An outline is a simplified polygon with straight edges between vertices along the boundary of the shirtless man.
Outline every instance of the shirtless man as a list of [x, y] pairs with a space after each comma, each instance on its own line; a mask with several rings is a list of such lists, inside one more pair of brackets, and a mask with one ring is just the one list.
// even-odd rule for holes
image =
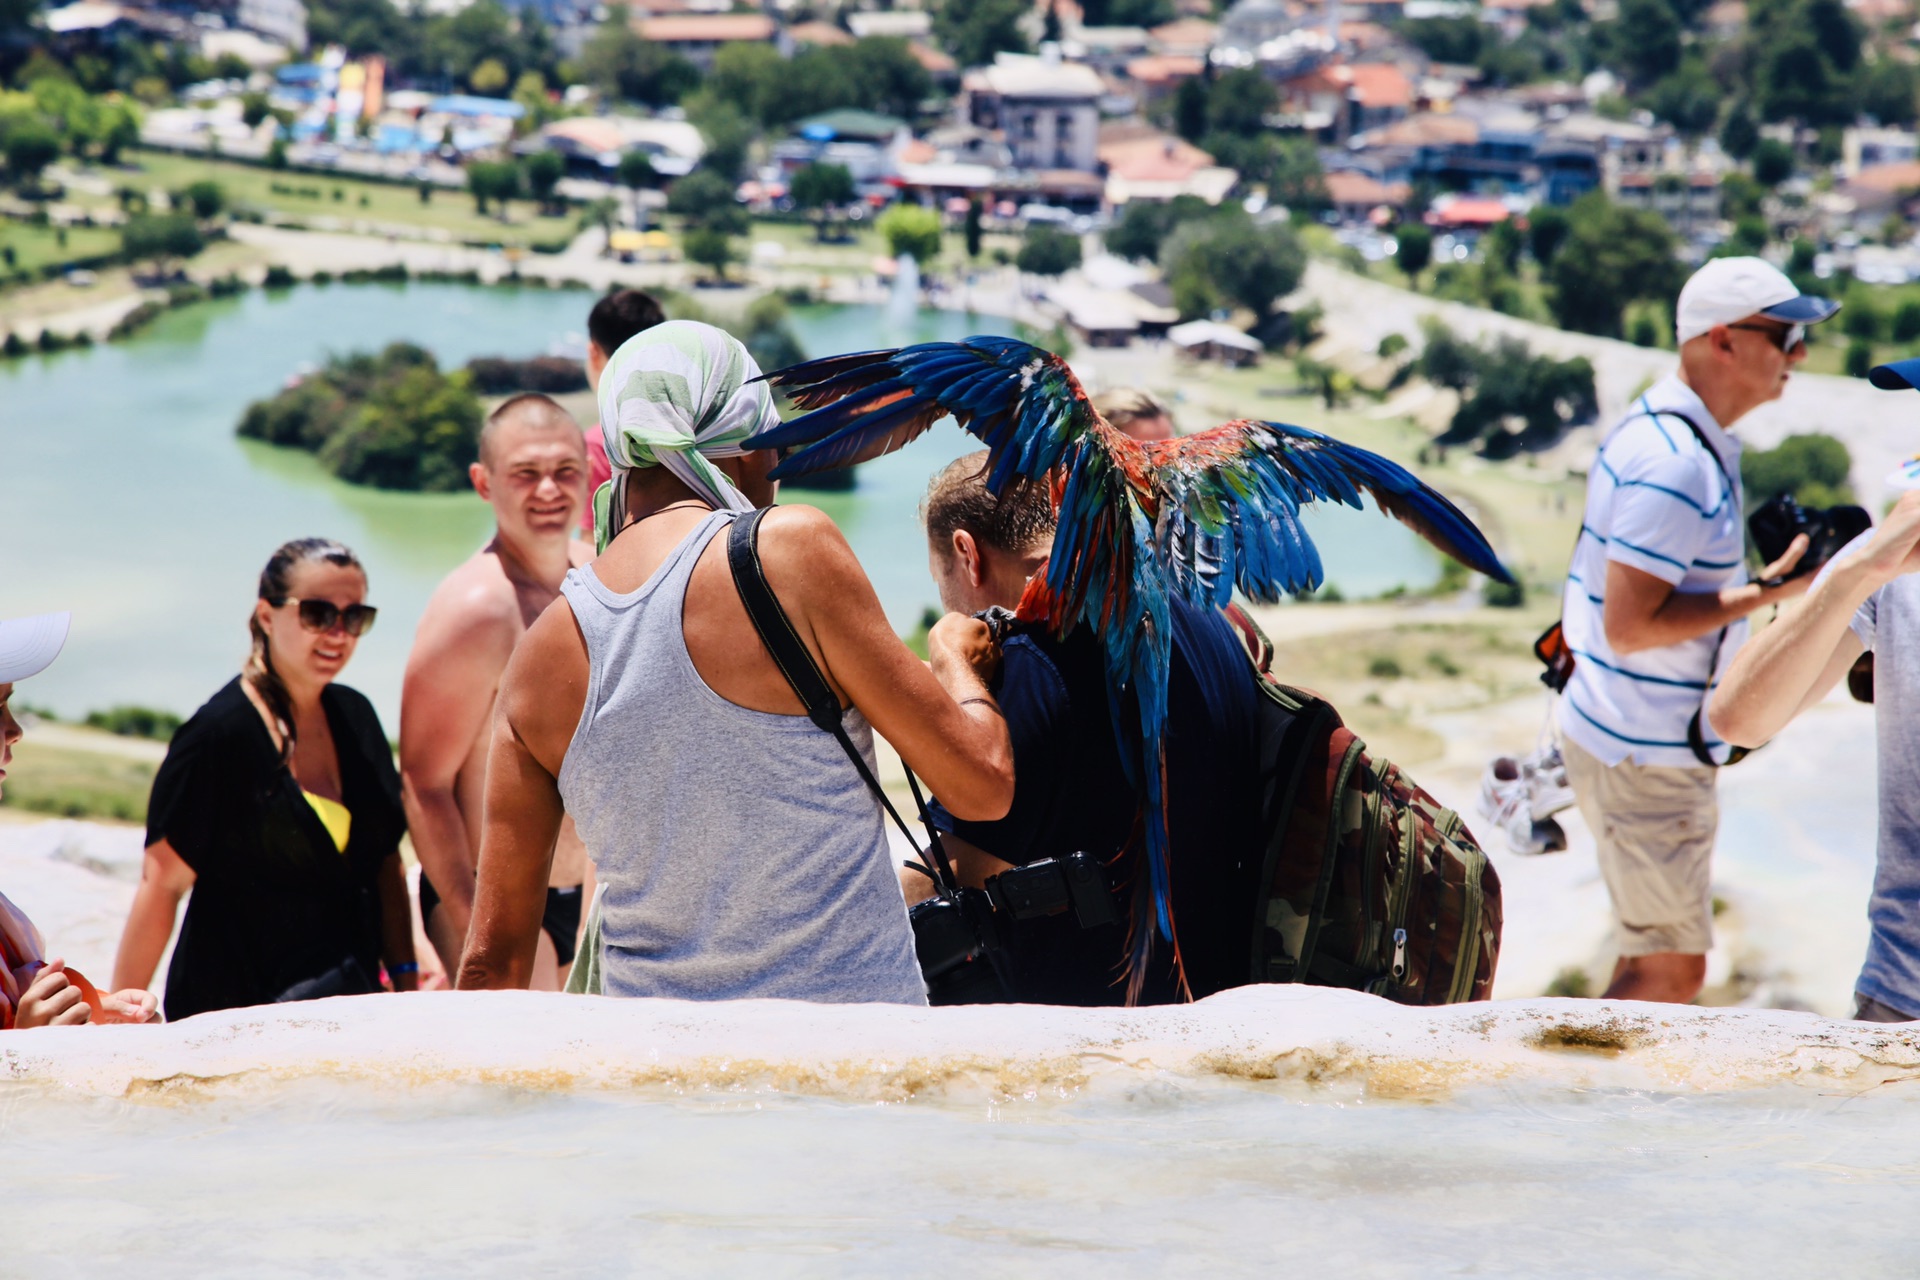
[[[587, 457], [581, 429], [567, 412], [545, 395], [525, 394], [508, 399], [489, 416], [480, 436], [479, 459], [469, 470], [475, 490], [495, 509], [495, 537], [447, 578], [432, 596], [417, 631], [403, 683], [399, 755], [406, 813], [421, 868], [421, 911], [428, 935], [449, 976], [457, 972], [472, 909], [490, 727], [497, 686], [521, 635], [557, 596], [566, 572], [592, 558], [589, 546], [571, 538], [587, 499]], [[583, 844], [570, 821], [562, 823], [555, 848], [532, 985], [537, 990], [557, 990], [575, 949], [590, 864]]]

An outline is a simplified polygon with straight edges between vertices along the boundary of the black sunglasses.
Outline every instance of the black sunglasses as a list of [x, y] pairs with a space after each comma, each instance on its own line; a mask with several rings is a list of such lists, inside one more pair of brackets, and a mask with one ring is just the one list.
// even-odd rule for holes
[[1727, 326], [1731, 329], [1737, 329], [1761, 333], [1770, 337], [1779, 350], [1789, 354], [1804, 344], [1808, 328], [1807, 324], [1790, 324], [1783, 328], [1767, 325], [1744, 323], [1738, 323]]
[[309, 631], [325, 633], [340, 625], [352, 637], [361, 637], [373, 626], [377, 613], [377, 608], [361, 604], [353, 604], [342, 608], [329, 601], [300, 599], [289, 597], [269, 602], [275, 608], [288, 604], [297, 605], [299, 619], [303, 627]]

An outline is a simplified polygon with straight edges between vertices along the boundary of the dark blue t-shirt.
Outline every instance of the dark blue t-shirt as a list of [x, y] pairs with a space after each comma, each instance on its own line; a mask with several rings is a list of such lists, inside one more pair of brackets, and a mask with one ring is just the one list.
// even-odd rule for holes
[[[1259, 825], [1255, 743], [1258, 694], [1246, 654], [1222, 617], [1174, 604], [1173, 655], [1169, 677], [1167, 788], [1173, 914], [1190, 988], [1196, 998], [1248, 981], [1248, 947], [1253, 928], [1251, 896], [1240, 882], [1265, 852]], [[934, 804], [936, 825], [1017, 866], [1082, 850], [1106, 862], [1122, 903], [1129, 901], [1140, 844], [1135, 829], [1144, 813], [1141, 792], [1127, 781], [1109, 707], [1102, 653], [1092, 633], [1083, 626], [1059, 643], [1037, 632], [1008, 640], [996, 695], [1007, 720], [1015, 759], [1016, 791], [1008, 816], [993, 822], [962, 822]], [[1082, 931], [1071, 912], [1008, 927], [1015, 1001], [1089, 1006], [1125, 1001], [1126, 923]], [[1180, 1000], [1167, 942], [1157, 937], [1143, 1004]], [[1129, 699], [1119, 717], [1127, 733], [1137, 733], [1137, 715]]]

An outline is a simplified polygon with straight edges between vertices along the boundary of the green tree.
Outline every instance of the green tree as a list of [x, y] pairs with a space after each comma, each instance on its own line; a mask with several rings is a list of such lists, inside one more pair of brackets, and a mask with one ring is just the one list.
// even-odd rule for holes
[[1513, 218], [1492, 225], [1482, 238], [1480, 246], [1483, 261], [1505, 275], [1512, 276], [1518, 272], [1521, 255], [1525, 247], [1525, 237]]
[[942, 239], [942, 226], [939, 214], [933, 210], [909, 203], [897, 203], [886, 210], [876, 222], [876, 228], [887, 242], [889, 255], [897, 257], [903, 254], [910, 256], [923, 266], [939, 256]]
[[1764, 188], [1772, 189], [1792, 175], [1795, 167], [1795, 158], [1792, 148], [1787, 144], [1775, 138], [1763, 138], [1757, 145], [1752, 156], [1754, 177]]
[[733, 183], [712, 170], [700, 169], [675, 181], [668, 193], [667, 211], [683, 218], [688, 226], [715, 230], [726, 236], [744, 234], [749, 230], [750, 220], [744, 207], [739, 203]]
[[1270, 316], [1277, 301], [1296, 289], [1306, 270], [1306, 251], [1290, 227], [1279, 221], [1257, 226], [1243, 211], [1223, 210], [1215, 217], [1181, 223], [1168, 237], [1162, 249], [1161, 261], [1184, 317], [1203, 314], [1229, 301], [1248, 307], [1261, 321]]
[[1807, 506], [1820, 507], [1854, 503], [1855, 497], [1851, 487], [1851, 457], [1843, 442], [1826, 434], [1813, 433], [1789, 436], [1772, 450], [1744, 449], [1740, 465], [1743, 488], [1749, 510], [1785, 494]]
[[1026, 52], [1029, 44], [1019, 25], [1030, 7], [1026, 0], [941, 0], [933, 15], [934, 32], [941, 45], [963, 68], [990, 64], [997, 52]]
[[789, 87], [789, 64], [771, 44], [738, 41], [720, 45], [703, 85], [708, 92], [732, 104], [747, 116], [763, 124], [794, 118], [784, 112], [784, 90]]
[[1259, 134], [1265, 129], [1265, 117], [1277, 109], [1278, 97], [1276, 88], [1259, 68], [1247, 67], [1229, 71], [1217, 77], [1207, 94], [1207, 123], [1210, 132], [1249, 137]]
[[1712, 130], [1718, 117], [1724, 90], [1714, 79], [1702, 61], [1692, 57], [1653, 86], [1647, 98], [1647, 105], [1656, 117], [1667, 122], [1683, 137], [1697, 139]]
[[464, 371], [443, 375], [430, 361], [382, 382], [343, 430], [332, 436], [320, 450], [320, 461], [344, 481], [386, 489], [433, 492], [460, 492], [469, 485], [469, 467], [477, 458], [477, 441], [482, 418], [481, 407]]
[[579, 60], [579, 71], [583, 81], [608, 96], [658, 107], [676, 104], [699, 85], [699, 69], [679, 55], [643, 38], [633, 28], [626, 6], [613, 6], [607, 18], [582, 47]]
[[701, 161], [701, 168], [715, 173], [731, 182], [738, 182], [746, 167], [751, 147], [758, 134], [758, 126], [731, 101], [709, 88], [703, 88], [685, 97], [682, 104], [688, 118], [700, 130], [706, 149]]
[[1208, 94], [1207, 83], [1202, 77], [1194, 76], [1181, 81], [1176, 92], [1173, 114], [1174, 129], [1180, 136], [1190, 142], [1198, 143], [1208, 130]]
[[1558, 325], [1569, 330], [1618, 337], [1621, 332], [1622, 316], [1628, 303], [1643, 299], [1665, 299], [1675, 291], [1678, 273], [1672, 232], [1656, 213], [1614, 205], [1598, 190], [1583, 197], [1569, 209], [1569, 232], [1545, 274], [1551, 286], [1549, 304]]
[[525, 165], [526, 184], [531, 197], [539, 202], [542, 212], [564, 211], [565, 201], [556, 199], [555, 189], [565, 174], [565, 159], [557, 152], [549, 150], [535, 153], [527, 158]]
[[694, 227], [683, 234], [683, 252], [689, 261], [708, 267], [717, 279], [724, 279], [727, 266], [735, 260], [732, 238], [724, 231], [709, 227]]
[[1893, 316], [1891, 333], [1894, 341], [1903, 344], [1909, 344], [1920, 338], [1920, 301], [1910, 297], [1901, 301]]
[[487, 96], [498, 96], [506, 90], [510, 82], [510, 74], [506, 65], [500, 59], [489, 57], [480, 61], [467, 76], [468, 86], [476, 94]]
[[1041, 223], [1028, 228], [1015, 260], [1016, 269], [1024, 273], [1049, 277], [1057, 277], [1079, 266], [1082, 260], [1081, 239], [1068, 231]]
[[286, 170], [289, 164], [287, 147], [284, 139], [276, 137], [270, 143], [266, 157], [267, 167], [274, 170]]
[[1433, 238], [1429, 229], [1421, 223], [1411, 222], [1403, 225], [1396, 230], [1395, 264], [1407, 278], [1410, 287], [1417, 288], [1419, 275], [1430, 265], [1432, 256]]
[[218, 216], [226, 207], [226, 196], [223, 188], [215, 181], [202, 179], [191, 183], [176, 194], [174, 202], [176, 208], [190, 209], [195, 217], [204, 221]]
[[8, 172], [15, 182], [23, 185], [37, 183], [41, 174], [62, 152], [61, 136], [36, 118], [8, 128], [5, 134], [4, 147]]
[[1870, 342], [1878, 339], [1882, 333], [1883, 315], [1864, 291], [1857, 289], [1848, 298], [1840, 317], [1842, 330], [1848, 336]]
[[122, 227], [122, 254], [130, 263], [150, 262], [162, 273], [171, 260], [193, 258], [204, 248], [205, 242], [193, 218], [188, 214], [144, 215], [132, 216]]
[[649, 154], [643, 151], [636, 150], [623, 153], [618, 163], [617, 174], [619, 183], [635, 191], [655, 186], [660, 179]]
[[1475, 65], [1490, 37], [1489, 28], [1474, 16], [1413, 19], [1400, 23], [1400, 33], [1411, 43], [1434, 61], [1459, 65]]
[[969, 260], [977, 260], [981, 252], [983, 236], [982, 219], [982, 202], [977, 196], [969, 199], [963, 228], [965, 248]]
[[1569, 227], [1567, 215], [1563, 210], [1550, 206], [1536, 206], [1528, 215], [1528, 250], [1543, 271], [1550, 265], [1567, 235]]
[[794, 173], [790, 185], [790, 194], [796, 207], [813, 216], [817, 239], [825, 240], [828, 211], [852, 203], [856, 195], [855, 185], [851, 172], [843, 165], [815, 162], [803, 166]]
[[521, 175], [519, 167], [511, 162], [487, 162], [475, 161], [467, 166], [468, 188], [474, 199], [477, 213], [485, 215], [491, 202], [499, 205], [499, 217], [504, 223], [508, 218], [510, 201], [520, 193]]
[[1916, 101], [1920, 96], [1920, 86], [1913, 64], [1882, 56], [1863, 70], [1860, 83], [1860, 109], [1886, 126], [1910, 127], [1916, 120]]
[[1760, 140], [1758, 126], [1754, 119], [1750, 102], [1743, 97], [1735, 101], [1721, 126], [1718, 139], [1723, 150], [1736, 160], [1743, 161], [1750, 157]]
[[1642, 88], [1652, 85], [1676, 70], [1680, 63], [1683, 45], [1683, 27], [1667, 0], [1620, 0], [1617, 17], [1607, 33], [1614, 61], [1625, 72], [1629, 87]]

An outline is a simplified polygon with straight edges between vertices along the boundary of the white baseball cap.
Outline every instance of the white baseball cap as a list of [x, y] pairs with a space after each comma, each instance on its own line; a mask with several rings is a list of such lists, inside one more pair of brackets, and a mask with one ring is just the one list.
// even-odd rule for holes
[[1692, 275], [1682, 289], [1675, 310], [1676, 341], [1681, 345], [1719, 325], [1727, 325], [1757, 315], [1791, 325], [1808, 325], [1828, 319], [1841, 308], [1838, 302], [1801, 293], [1783, 272], [1758, 257], [1744, 256], [1710, 260]]
[[9, 684], [36, 675], [50, 665], [62, 648], [68, 633], [71, 617], [69, 611], [23, 618], [0, 621], [0, 684]]

